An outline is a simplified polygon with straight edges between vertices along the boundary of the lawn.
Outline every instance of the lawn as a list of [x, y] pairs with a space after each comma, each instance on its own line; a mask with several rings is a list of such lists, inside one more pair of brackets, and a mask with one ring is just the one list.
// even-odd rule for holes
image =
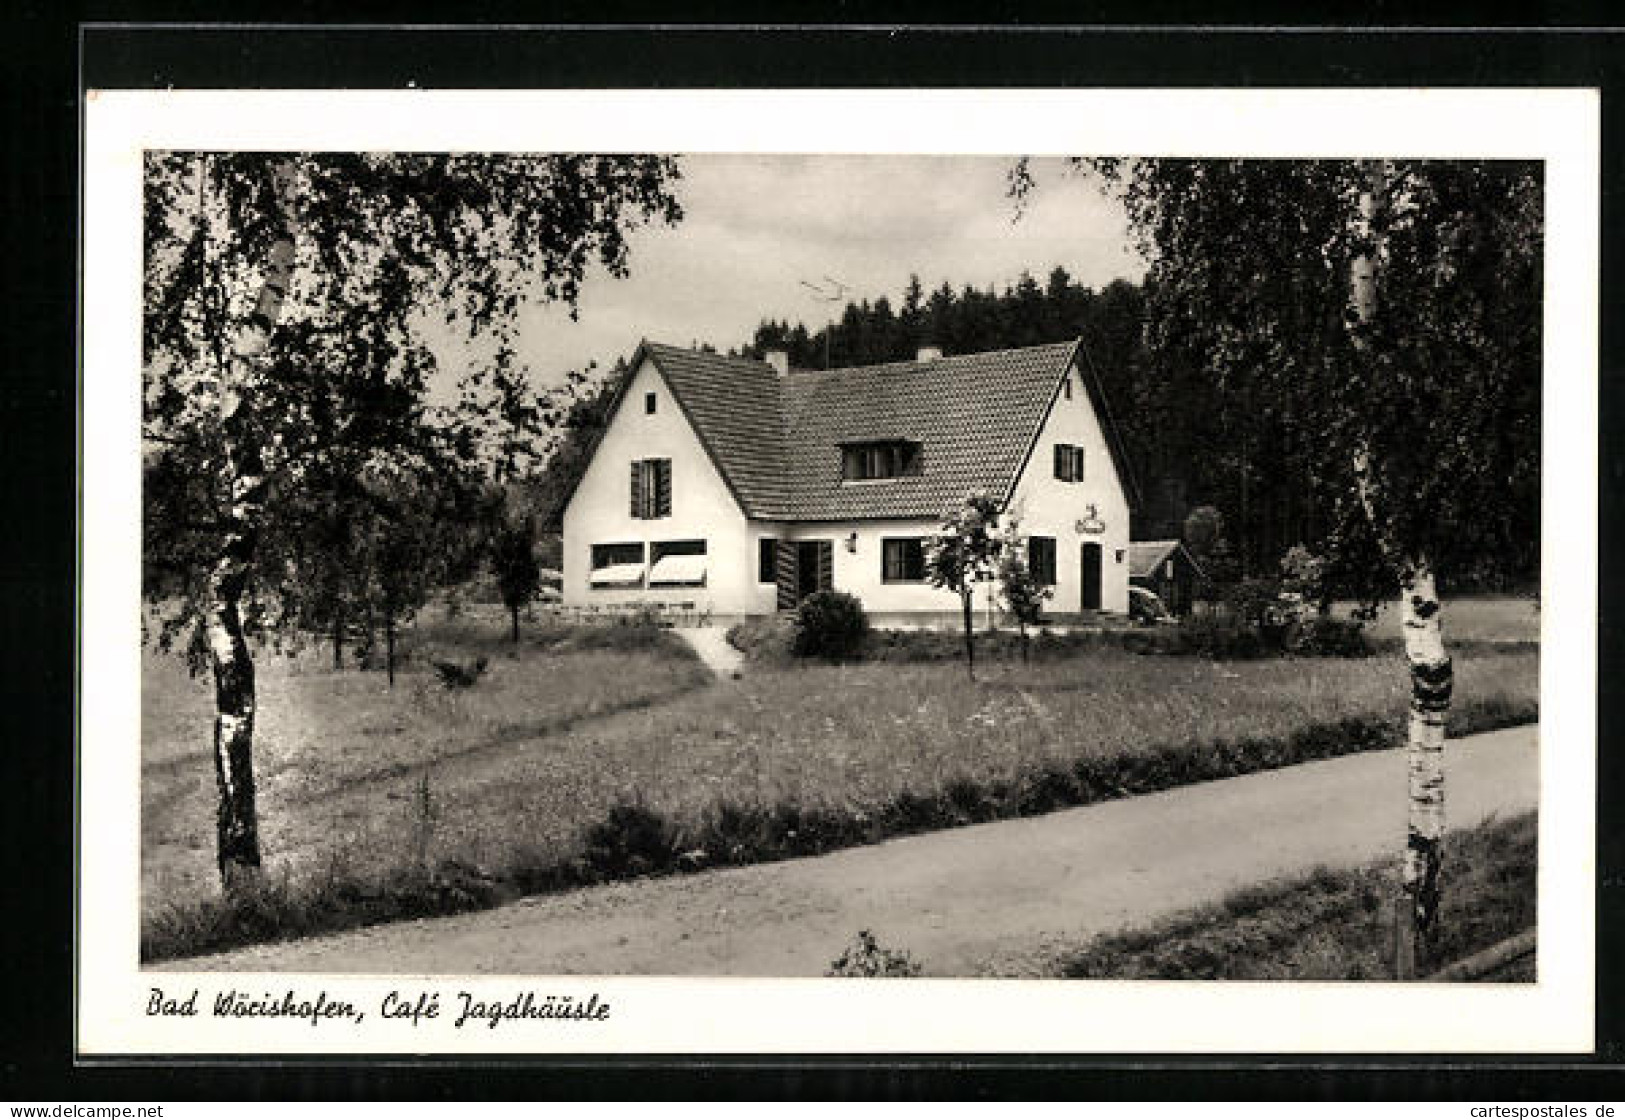
[[[388, 688], [383, 671], [331, 670], [328, 649], [306, 649], [294, 657], [260, 651], [255, 757], [263, 846], [272, 866], [299, 869], [341, 853], [359, 869], [376, 869], [400, 861], [403, 839], [421, 828], [413, 798], [424, 775], [486, 759], [499, 767], [518, 749], [577, 721], [666, 699], [709, 683], [709, 674], [671, 634], [617, 626], [580, 634], [555, 627], [528, 628], [516, 658], [503, 638], [502, 621], [466, 615], [456, 619], [436, 618], [403, 638], [395, 686]], [[213, 893], [215, 792], [211, 742], [213, 696], [209, 678], [190, 679], [180, 658], [144, 652], [142, 682], [142, 826], [143, 912], [149, 915], [169, 902]], [[430, 661], [437, 656], [466, 661], [477, 654], [489, 657], [488, 668], [473, 689], [447, 692], [439, 683]], [[581, 648], [618, 643], [635, 648]]]
[[[443, 694], [418, 665], [408, 664], [390, 694], [377, 673], [330, 673], [313, 662], [278, 663], [264, 674], [258, 754], [266, 854], [299, 877], [378, 882], [422, 862], [502, 889], [435, 904], [451, 910], [596, 878], [798, 854], [966, 821], [1034, 812], [1393, 742], [1404, 707], [1407, 683], [1399, 659], [1303, 659], [1228, 663], [1097, 650], [1060, 662], [988, 665], [973, 686], [956, 663], [825, 665], [753, 670], [741, 681], [695, 690], [703, 669], [663, 650], [620, 652], [573, 649], [529, 647], [517, 662], [495, 657], [486, 678], [467, 693]], [[244, 934], [188, 935], [185, 910], [212, 896], [212, 771], [207, 754], [209, 688], [166, 663], [147, 664], [143, 840], [144, 898], [153, 954], [173, 955]], [[1537, 654], [1516, 650], [1458, 658], [1458, 707], [1475, 727], [1531, 720], [1538, 696]], [[379, 919], [377, 910], [349, 919], [300, 918], [312, 929]]]
[[[1150, 927], [1107, 935], [1060, 961], [1056, 974], [1073, 978], [1111, 979], [1344, 981], [1392, 979], [1392, 910], [1397, 872], [1392, 860], [1351, 870], [1318, 869], [1308, 875], [1242, 889], [1213, 906], [1179, 915]], [[1420, 978], [1536, 926], [1537, 824], [1533, 813], [1446, 834], [1445, 876], [1438, 937], [1426, 959], [1417, 961]], [[1501, 982], [1534, 982], [1534, 959], [1528, 957], [1483, 979]]]

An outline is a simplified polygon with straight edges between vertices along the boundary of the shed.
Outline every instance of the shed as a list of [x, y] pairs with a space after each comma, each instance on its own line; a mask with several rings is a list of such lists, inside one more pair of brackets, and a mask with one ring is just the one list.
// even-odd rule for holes
[[1199, 585], [1205, 578], [1204, 571], [1180, 540], [1132, 541], [1130, 548], [1130, 584], [1148, 589], [1158, 595], [1173, 614], [1183, 616], [1190, 612]]

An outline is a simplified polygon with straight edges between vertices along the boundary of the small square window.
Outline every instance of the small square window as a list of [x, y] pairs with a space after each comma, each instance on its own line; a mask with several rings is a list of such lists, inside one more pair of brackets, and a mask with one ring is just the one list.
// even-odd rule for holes
[[654, 414], [657, 410], [657, 396], [655, 392], [649, 392], [645, 394], [645, 408], [646, 414]]

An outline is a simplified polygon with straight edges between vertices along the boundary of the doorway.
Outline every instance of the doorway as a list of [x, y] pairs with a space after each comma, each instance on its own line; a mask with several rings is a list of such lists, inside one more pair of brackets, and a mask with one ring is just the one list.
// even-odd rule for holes
[[833, 589], [833, 540], [813, 540], [809, 541], [779, 541], [776, 550], [777, 607], [781, 610], [792, 610], [804, 599], [817, 591]]
[[1086, 542], [1081, 547], [1080, 570], [1081, 594], [1081, 611], [1097, 611], [1101, 609], [1102, 601], [1102, 548], [1098, 543]]

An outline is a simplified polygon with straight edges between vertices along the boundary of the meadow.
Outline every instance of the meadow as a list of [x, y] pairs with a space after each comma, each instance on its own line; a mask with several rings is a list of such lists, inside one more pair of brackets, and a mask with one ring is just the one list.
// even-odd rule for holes
[[[972, 686], [957, 663], [764, 666], [717, 685], [671, 632], [635, 627], [530, 630], [516, 659], [467, 622], [424, 628], [409, 645], [392, 691], [379, 671], [332, 671], [319, 653], [263, 660], [257, 754], [262, 825], [271, 894], [250, 921], [220, 902], [213, 869], [213, 773], [208, 751], [210, 686], [149, 651], [144, 674], [142, 829], [144, 956], [172, 956], [252, 940], [494, 904], [519, 894], [608, 879], [807, 854], [903, 833], [1032, 813], [1396, 743], [1401, 732], [1407, 682], [1396, 658], [1220, 662], [1089, 650], [1064, 660], [986, 664]], [[1459, 656], [1455, 733], [1536, 719], [1539, 654], [1519, 647]], [[488, 650], [491, 667], [472, 689], [446, 692], [430, 671], [427, 652]]]

